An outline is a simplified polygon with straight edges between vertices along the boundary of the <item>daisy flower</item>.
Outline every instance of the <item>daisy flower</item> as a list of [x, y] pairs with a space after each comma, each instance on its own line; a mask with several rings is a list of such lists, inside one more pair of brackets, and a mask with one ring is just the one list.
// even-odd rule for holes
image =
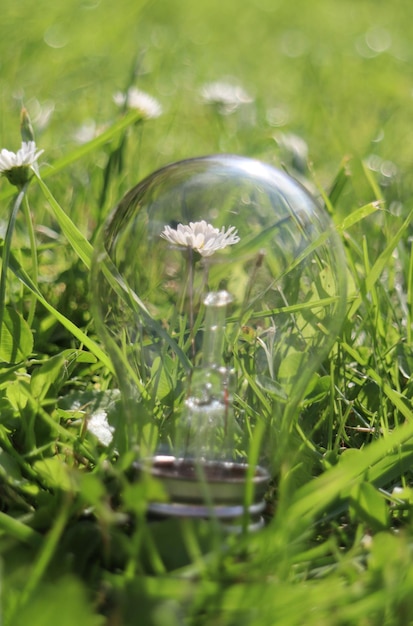
[[4, 176], [13, 184], [17, 186], [22, 186], [30, 179], [30, 171], [37, 171], [37, 160], [44, 150], [38, 150], [34, 141], [27, 142], [22, 142], [21, 148], [15, 153], [5, 149], [0, 150], [0, 175]]
[[205, 84], [201, 91], [201, 97], [205, 103], [216, 107], [219, 113], [223, 115], [228, 115], [236, 111], [241, 105], [253, 102], [253, 99], [242, 87], [221, 81]]
[[189, 225], [178, 224], [176, 229], [166, 225], [160, 236], [170, 243], [178, 246], [190, 248], [194, 250], [204, 257], [208, 257], [212, 255], [217, 251], [223, 249], [229, 245], [237, 244], [240, 240], [236, 228], [231, 226], [226, 230], [224, 226], [219, 230], [204, 220], [197, 222], [190, 222]]
[[116, 92], [113, 97], [115, 104], [120, 107], [126, 107], [130, 109], [134, 109], [140, 111], [143, 119], [153, 119], [159, 117], [162, 113], [162, 106], [155, 98], [135, 87], [130, 87], [126, 93]]

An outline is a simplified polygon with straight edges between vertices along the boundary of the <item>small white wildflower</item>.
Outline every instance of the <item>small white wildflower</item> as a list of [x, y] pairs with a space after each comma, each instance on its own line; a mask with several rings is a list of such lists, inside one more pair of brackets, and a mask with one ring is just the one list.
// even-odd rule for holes
[[0, 150], [0, 175], [6, 176], [10, 183], [20, 186], [26, 183], [30, 177], [30, 170], [37, 171], [37, 159], [45, 150], [38, 150], [34, 141], [22, 142], [21, 148], [15, 153], [5, 149]]
[[201, 96], [205, 103], [216, 107], [219, 113], [223, 115], [228, 115], [236, 111], [241, 105], [253, 102], [253, 99], [242, 87], [219, 81], [204, 85], [201, 91]]
[[87, 143], [92, 140], [96, 137], [96, 124], [95, 120], [91, 119], [84, 122], [81, 126], [77, 128], [73, 134], [73, 139], [79, 144], [83, 144]]
[[98, 440], [102, 445], [107, 446], [110, 444], [113, 438], [114, 427], [110, 426], [108, 422], [107, 415], [106, 411], [98, 410], [92, 414], [87, 423], [87, 427], [88, 431], [92, 433]]
[[89, 119], [82, 124], [73, 132], [72, 137], [75, 142], [79, 144], [84, 144], [90, 142], [101, 134], [107, 129], [107, 125], [103, 124], [97, 125], [95, 120]]
[[113, 97], [115, 104], [120, 107], [124, 107], [125, 106], [130, 109], [137, 109], [141, 114], [143, 119], [151, 119], [158, 118], [162, 113], [162, 106], [155, 98], [135, 87], [130, 87], [126, 93], [116, 92]]
[[219, 230], [204, 220], [197, 222], [190, 222], [189, 225], [178, 224], [176, 229], [166, 225], [160, 236], [165, 239], [170, 243], [184, 247], [191, 248], [204, 257], [208, 257], [212, 255], [217, 251], [234, 244], [240, 241], [236, 228], [231, 226], [226, 231], [224, 226]]

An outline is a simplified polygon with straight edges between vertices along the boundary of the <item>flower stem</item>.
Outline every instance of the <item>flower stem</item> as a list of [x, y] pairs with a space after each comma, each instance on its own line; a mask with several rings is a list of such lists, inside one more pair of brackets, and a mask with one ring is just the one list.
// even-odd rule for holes
[[189, 288], [189, 323], [191, 343], [191, 349], [193, 361], [195, 359], [195, 355], [196, 351], [195, 348], [194, 325], [194, 293], [193, 295], [194, 287], [194, 266], [193, 249], [188, 247], [188, 266]]
[[2, 259], [2, 264], [0, 278], [0, 341], [1, 343], [2, 330], [4, 315], [6, 295], [6, 290], [7, 272], [9, 264], [12, 238], [17, 215], [26, 193], [28, 183], [26, 183], [19, 191], [14, 202], [8, 224], [5, 236]]
[[[37, 248], [33, 222], [27, 195], [25, 195], [24, 202], [24, 212], [29, 236], [31, 256], [32, 274], [32, 280], [37, 286], [38, 280], [38, 269]], [[30, 307], [27, 321], [30, 327], [34, 319], [37, 300], [36, 296], [32, 293], [30, 303]]]

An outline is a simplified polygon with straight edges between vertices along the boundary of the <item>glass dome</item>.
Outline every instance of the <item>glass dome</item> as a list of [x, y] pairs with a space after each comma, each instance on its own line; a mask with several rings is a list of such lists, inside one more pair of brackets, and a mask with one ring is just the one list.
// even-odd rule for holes
[[103, 226], [96, 244], [92, 273], [92, 303], [98, 331], [113, 361], [124, 400], [126, 440], [152, 449], [162, 441], [170, 445], [187, 396], [191, 372], [202, 366], [206, 343], [214, 342], [214, 315], [204, 338], [208, 294], [225, 294], [224, 314], [217, 312], [221, 331], [212, 369], [231, 371], [231, 399], [237, 424], [247, 438], [255, 421], [271, 424], [294, 420], [298, 406], [315, 372], [330, 349], [343, 320], [345, 300], [345, 261], [341, 242], [328, 215], [303, 187], [283, 172], [256, 160], [235, 156], [218, 155], [191, 159], [169, 165], [149, 176], [125, 195]]

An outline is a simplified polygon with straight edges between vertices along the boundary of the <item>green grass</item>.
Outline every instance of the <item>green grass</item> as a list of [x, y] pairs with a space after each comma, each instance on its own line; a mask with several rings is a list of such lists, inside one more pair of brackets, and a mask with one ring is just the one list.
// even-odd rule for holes
[[[412, 623], [413, 477], [412, 337], [413, 295], [411, 132], [413, 11], [408, 0], [381, 3], [365, 0], [297, 0], [205, 1], [177, 0], [101, 2], [73, 0], [60, 3], [4, 0], [0, 25], [0, 147], [15, 150], [20, 146], [19, 115], [23, 103], [31, 117], [41, 156], [41, 180], [32, 180], [9, 238], [5, 235], [17, 191], [3, 177], [0, 182], [0, 251], [6, 279], [0, 354], [0, 620], [3, 625], [67, 625], [250, 625], [403, 626]], [[125, 192], [156, 168], [181, 158], [226, 151], [256, 157], [284, 169], [307, 185], [325, 203], [345, 244], [349, 282], [346, 320], [314, 387], [303, 400], [301, 414], [284, 449], [277, 450], [278, 471], [268, 495], [267, 526], [257, 534], [225, 538], [207, 521], [147, 521], [144, 507], [158, 485], [128, 480], [133, 449], [116, 457], [87, 431], [86, 420], [101, 409], [118, 428], [114, 371], [91, 317], [89, 294], [90, 263], [98, 228]], [[253, 103], [228, 116], [220, 116], [200, 100], [203, 84], [228, 77], [241, 85], [255, 98]], [[165, 111], [160, 118], [137, 124], [135, 113], [123, 114], [112, 101], [113, 93], [135, 83], [160, 101]], [[93, 121], [100, 133], [83, 145], [74, 136], [83, 123]], [[309, 158], [291, 148], [291, 134], [306, 141]]]

